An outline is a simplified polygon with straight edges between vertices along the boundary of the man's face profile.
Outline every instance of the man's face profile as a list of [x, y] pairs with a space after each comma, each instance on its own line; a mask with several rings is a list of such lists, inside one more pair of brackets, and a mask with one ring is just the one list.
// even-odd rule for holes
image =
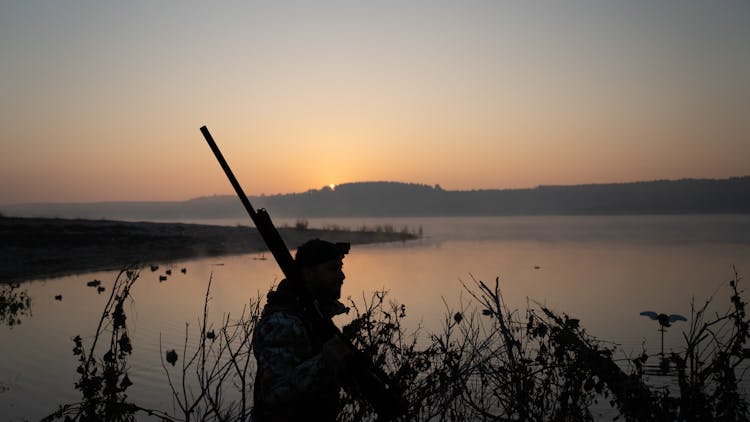
[[341, 287], [345, 278], [343, 271], [343, 264], [342, 260], [331, 260], [312, 266], [303, 268], [303, 274], [308, 285], [314, 295], [322, 297], [336, 300], [341, 297]]

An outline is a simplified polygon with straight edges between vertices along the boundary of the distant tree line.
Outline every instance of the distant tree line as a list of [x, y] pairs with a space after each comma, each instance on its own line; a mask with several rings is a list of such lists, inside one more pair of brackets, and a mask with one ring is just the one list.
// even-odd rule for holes
[[333, 189], [314, 190], [299, 194], [278, 195], [258, 198], [268, 208], [278, 215], [293, 215], [300, 214], [312, 217], [337, 216], [453, 216], [609, 214], [717, 213], [750, 212], [750, 177], [720, 180], [690, 179], [685, 180], [567, 186], [542, 186], [530, 189], [451, 191], [425, 185], [388, 182], [374, 182], [343, 184]]
[[[453, 191], [430, 185], [393, 182], [365, 182], [341, 184], [332, 189], [328, 186], [299, 193], [262, 196], [252, 198], [254, 204], [267, 208], [274, 217], [338, 217], [447, 216], [554, 215], [661, 214], [700, 213], [750, 213], [750, 176], [725, 179], [694, 179], [650, 181], [646, 182], [557, 186], [552, 185], [526, 189]], [[86, 204], [27, 204], [1, 207], [0, 211], [9, 215], [105, 218], [230, 218], [245, 217], [245, 212], [240, 203], [234, 196], [225, 195], [198, 198], [179, 202], [117, 202]]]

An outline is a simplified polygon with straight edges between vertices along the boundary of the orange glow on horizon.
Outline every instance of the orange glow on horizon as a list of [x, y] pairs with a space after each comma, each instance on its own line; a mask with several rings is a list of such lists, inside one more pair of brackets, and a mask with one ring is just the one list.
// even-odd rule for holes
[[688, 9], [673, 5], [675, 13], [654, 14], [647, 2], [625, 8], [551, 2], [547, 7], [481, 1], [460, 7], [432, 4], [428, 10], [410, 2], [348, 2], [335, 8], [303, 1], [288, 9], [270, 2], [206, 4], [179, 7], [155, 1], [124, 15], [114, 3], [96, 2], [61, 20], [57, 2], [16, 2], [2, 14], [4, 65], [0, 103], [0, 205], [29, 202], [167, 201], [233, 192], [197, 128], [207, 125], [248, 196], [293, 193], [349, 182], [386, 181], [440, 185], [447, 190], [530, 188], [540, 185], [565, 185], [689, 178], [722, 178], [750, 175], [750, 124], [745, 111], [750, 100], [750, 57], [739, 40], [750, 37], [747, 2], [718, 5], [707, 1]]

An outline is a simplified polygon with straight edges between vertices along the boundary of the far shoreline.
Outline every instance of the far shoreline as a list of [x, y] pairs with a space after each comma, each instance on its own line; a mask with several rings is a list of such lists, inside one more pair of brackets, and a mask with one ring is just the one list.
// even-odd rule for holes
[[[204, 224], [46, 218], [0, 217], [0, 283], [15, 283], [89, 272], [142, 268], [150, 265], [202, 257], [233, 255], [268, 251], [255, 228], [244, 226], [224, 226]], [[279, 227], [279, 232], [289, 248], [293, 249], [307, 240], [315, 238], [358, 244], [377, 243], [414, 240], [418, 235], [405, 231], [384, 230], [380, 228], [363, 230], [351, 230], [343, 228], [315, 229], [303, 225], [296, 227]]]

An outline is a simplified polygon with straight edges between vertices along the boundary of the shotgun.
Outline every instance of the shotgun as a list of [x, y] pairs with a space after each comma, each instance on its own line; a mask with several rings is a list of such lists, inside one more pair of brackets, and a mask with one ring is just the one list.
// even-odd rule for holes
[[347, 339], [330, 318], [326, 318], [321, 312], [317, 302], [305, 288], [301, 270], [292, 257], [289, 250], [265, 209], [254, 209], [207, 128], [203, 126], [200, 130], [220, 164], [240, 200], [245, 208], [266, 245], [282, 271], [302, 305], [302, 315], [324, 336], [323, 341], [338, 337], [351, 351], [351, 360], [348, 366], [363, 396], [373, 407], [378, 415], [378, 420], [389, 421], [406, 414], [409, 404], [403, 397], [398, 387], [383, 370], [373, 364], [371, 360], [360, 351]]

